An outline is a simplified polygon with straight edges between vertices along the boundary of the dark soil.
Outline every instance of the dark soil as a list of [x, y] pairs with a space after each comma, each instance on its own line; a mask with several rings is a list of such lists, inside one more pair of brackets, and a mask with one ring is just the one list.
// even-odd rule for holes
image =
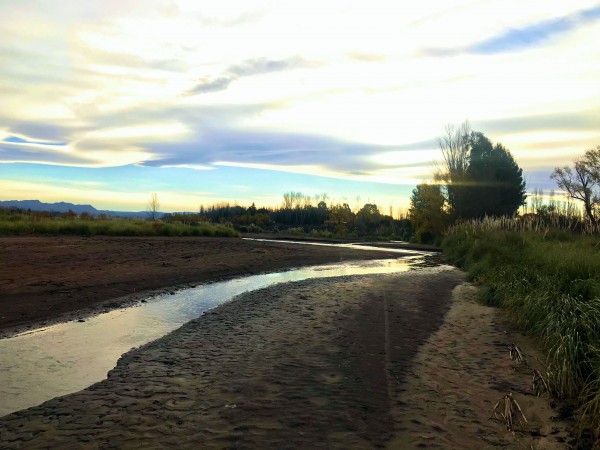
[[87, 237], [52, 236], [48, 237], [0, 237], [0, 335], [6, 335], [16, 331], [59, 320], [71, 320], [98, 309], [115, 308], [133, 297], [141, 298], [153, 290], [219, 280], [259, 273], [284, 270], [302, 266], [354, 259], [373, 259], [402, 256], [397, 253], [373, 252], [331, 247], [251, 241], [233, 238], [141, 237]]

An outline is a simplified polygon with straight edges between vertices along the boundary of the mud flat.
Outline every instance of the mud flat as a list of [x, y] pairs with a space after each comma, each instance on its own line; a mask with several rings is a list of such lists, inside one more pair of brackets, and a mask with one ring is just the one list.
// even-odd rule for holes
[[344, 260], [399, 258], [402, 254], [344, 248], [251, 241], [233, 238], [135, 237], [18, 236], [0, 238], [0, 336], [61, 321], [73, 320], [90, 313], [113, 309], [161, 290], [261, 273]]
[[[79, 392], [0, 418], [0, 441], [5, 448], [398, 448], [555, 448], [566, 435], [563, 423], [552, 421], [547, 399], [537, 399], [527, 391], [529, 375], [512, 369], [505, 343], [515, 341], [529, 354], [528, 343], [505, 327], [496, 310], [475, 304], [471, 287], [463, 284], [462, 273], [445, 265], [397, 274], [346, 277], [288, 283], [248, 293], [213, 310], [164, 337], [125, 354], [105, 380]], [[494, 402], [509, 389], [514, 391], [530, 422], [525, 432], [508, 433], [501, 422], [488, 420]]]

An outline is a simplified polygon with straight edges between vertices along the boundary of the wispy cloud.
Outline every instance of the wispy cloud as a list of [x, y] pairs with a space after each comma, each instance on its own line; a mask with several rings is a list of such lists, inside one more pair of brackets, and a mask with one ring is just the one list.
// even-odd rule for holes
[[[396, 169], [419, 167], [426, 167], [431, 163], [430, 152], [436, 147], [433, 139], [426, 141], [394, 146], [387, 146], [356, 143], [325, 136], [285, 132], [243, 130], [232, 128], [205, 129], [191, 140], [183, 143], [168, 143], [150, 146], [156, 157], [141, 164], [154, 167], [199, 165], [204, 167], [211, 164], [235, 164], [245, 166], [280, 168], [280, 170], [303, 171], [305, 167], [317, 168], [323, 173], [335, 174], [341, 176], [346, 173], [353, 177], [376, 176], [378, 171], [390, 167], [389, 159], [377, 158], [376, 155], [394, 152], [395, 160], [393, 165]], [[419, 158], [419, 154], [428, 155]]]
[[493, 119], [474, 122], [474, 126], [499, 135], [518, 132], [521, 133], [525, 132], [554, 131], [598, 131], [598, 125], [600, 122], [600, 108], [589, 110], [539, 114], [522, 115], [497, 119]]
[[187, 92], [189, 95], [193, 94], [197, 94], [215, 92], [221, 91], [227, 89], [234, 80], [234, 78], [229, 76], [222, 76], [212, 79], [206, 78], [199, 80], [199, 83]]
[[49, 145], [41, 143], [23, 142], [20, 140], [15, 141], [9, 140], [0, 141], [0, 160], [3, 162], [27, 162], [47, 164], [66, 165], [81, 165], [90, 164], [91, 161], [70, 152], [68, 146], [51, 144]]
[[5, 143], [24, 144], [34, 145], [47, 146], [64, 146], [67, 144], [64, 142], [52, 142], [36, 141], [32, 141], [16, 136], [10, 136], [6, 138], [1, 141]]
[[65, 127], [50, 124], [31, 121], [13, 121], [7, 120], [6, 123], [10, 126], [11, 133], [24, 139], [27, 136], [33, 137], [32, 141], [62, 142], [66, 142], [72, 130]]
[[190, 95], [204, 93], [221, 91], [227, 89], [230, 84], [241, 78], [303, 68], [314, 67], [318, 66], [318, 63], [309, 61], [299, 57], [291, 57], [291, 58], [275, 60], [265, 58], [251, 59], [235, 65], [231, 66], [221, 74], [213, 78], [203, 78], [193, 87], [186, 92]]
[[211, 17], [201, 14], [196, 15], [196, 20], [204, 26], [213, 27], [233, 27], [243, 25], [245, 25], [259, 21], [264, 14], [264, 12], [260, 10], [253, 10], [241, 13], [228, 18]]
[[351, 52], [350, 51], [347, 55], [350, 59], [358, 61], [367, 62], [379, 62], [384, 61], [387, 59], [386, 55], [375, 53]]

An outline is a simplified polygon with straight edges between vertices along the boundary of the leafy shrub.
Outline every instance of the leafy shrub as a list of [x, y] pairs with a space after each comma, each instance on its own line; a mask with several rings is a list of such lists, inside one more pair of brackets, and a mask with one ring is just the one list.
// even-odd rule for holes
[[288, 234], [294, 236], [304, 236], [305, 234], [304, 229], [300, 227], [295, 227], [297, 228], [290, 228], [286, 230], [286, 234]]

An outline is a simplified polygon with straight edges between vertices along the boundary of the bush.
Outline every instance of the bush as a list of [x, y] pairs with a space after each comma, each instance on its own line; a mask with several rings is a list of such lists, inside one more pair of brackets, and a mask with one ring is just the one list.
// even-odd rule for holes
[[286, 234], [288, 234], [294, 236], [304, 236], [305, 234], [304, 229], [300, 227], [295, 227], [297, 228], [290, 228], [286, 230]]
[[331, 238], [333, 235], [333, 233], [329, 231], [326, 230], [320, 231], [316, 229], [314, 229], [310, 231], [310, 236], [316, 238]]
[[240, 232], [249, 233], [262, 233], [264, 230], [260, 227], [254, 224], [249, 224], [251, 225], [243, 225], [238, 227], [238, 228]]

